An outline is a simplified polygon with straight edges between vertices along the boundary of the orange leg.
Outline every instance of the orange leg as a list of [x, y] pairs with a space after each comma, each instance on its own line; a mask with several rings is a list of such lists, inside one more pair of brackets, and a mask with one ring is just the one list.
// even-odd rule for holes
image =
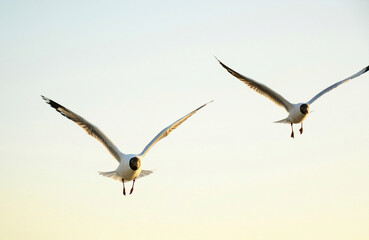
[[124, 179], [122, 177], [123, 189], [123, 195], [126, 195], [126, 192], [124, 183]]
[[135, 180], [133, 180], [132, 188], [131, 188], [130, 193], [131, 195], [134, 189]]
[[300, 131], [300, 134], [304, 133], [303, 132], [303, 123], [301, 121], [301, 127], [299, 131]]

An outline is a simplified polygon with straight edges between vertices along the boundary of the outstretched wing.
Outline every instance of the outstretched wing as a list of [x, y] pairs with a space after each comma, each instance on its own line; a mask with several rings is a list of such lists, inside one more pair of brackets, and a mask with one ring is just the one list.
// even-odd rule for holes
[[83, 128], [87, 133], [101, 142], [115, 158], [119, 163], [120, 161], [121, 155], [123, 155], [118, 149], [111, 141], [110, 139], [105, 136], [103, 132], [102, 132], [95, 126], [80, 116], [52, 100], [48, 98], [41, 95], [44, 100], [52, 107], [56, 109], [56, 110], [64, 116], [73, 121]]
[[369, 66], [367, 66], [367, 67], [363, 69], [357, 73], [347, 78], [332, 85], [328, 87], [319, 93], [311, 99], [308, 103], [309, 105], [311, 104], [320, 97], [326, 93], [337, 87], [342, 84], [350, 80], [355, 78], [368, 71], [369, 71]]
[[152, 148], [153, 145], [162, 139], [169, 135], [170, 132], [175, 129], [180, 125], [186, 120], [194, 114], [199, 110], [211, 102], [213, 101], [211, 101], [201, 106], [190, 113], [181, 118], [169, 126], [165, 128], [147, 145], [139, 155], [139, 156], [144, 157], [148, 151]]
[[266, 97], [278, 105], [285, 108], [288, 113], [292, 107], [293, 109], [293, 105], [279, 94], [271, 89], [265, 85], [255, 81], [247, 77], [242, 75], [228, 67], [215, 57], [218, 62], [231, 74], [237, 78], [248, 86], [252, 89], [256, 91], [258, 93]]

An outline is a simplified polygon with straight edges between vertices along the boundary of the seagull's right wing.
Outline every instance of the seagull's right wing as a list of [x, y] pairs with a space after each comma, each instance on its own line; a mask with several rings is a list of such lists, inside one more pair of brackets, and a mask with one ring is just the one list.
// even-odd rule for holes
[[101, 142], [115, 158], [118, 162], [120, 162], [122, 153], [120, 152], [116, 146], [112, 143], [110, 139], [105, 136], [103, 132], [102, 132], [95, 126], [80, 116], [68, 109], [50, 99], [46, 97], [42, 96], [42, 97], [49, 105], [55, 109], [64, 116], [73, 121], [83, 128], [87, 133]]
[[248, 86], [252, 89], [256, 91], [258, 93], [268, 98], [276, 104], [280, 106], [285, 108], [288, 113], [293, 107], [293, 105], [279, 94], [271, 89], [265, 85], [257, 82], [245, 76], [244, 76], [233, 70], [224, 64], [219, 60], [216, 58], [217, 61], [231, 74], [237, 78]]
[[190, 113], [181, 118], [169, 126], [165, 128], [149, 143], [139, 155], [139, 156], [144, 157], [149, 150], [150, 150], [152, 146], [160, 140], [164, 138], [169, 135], [170, 132], [175, 129], [180, 125], [186, 120], [194, 114], [199, 110], [211, 102], [213, 101], [211, 101], [201, 106]]
[[334, 84], [328, 87], [319, 93], [311, 99], [308, 103], [309, 105], [311, 104], [320, 97], [326, 93], [337, 87], [342, 84], [350, 80], [355, 78], [368, 71], [369, 71], [369, 66], [367, 66], [367, 67], [363, 69], [355, 74], [349, 77]]

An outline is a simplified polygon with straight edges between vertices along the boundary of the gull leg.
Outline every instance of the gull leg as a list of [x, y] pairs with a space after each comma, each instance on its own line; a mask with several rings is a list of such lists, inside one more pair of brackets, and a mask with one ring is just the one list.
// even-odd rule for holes
[[293, 123], [291, 123], [291, 127], [292, 131], [291, 134], [291, 138], [294, 138], [294, 132], [293, 127]]
[[123, 189], [123, 195], [126, 195], [125, 187], [124, 183], [124, 179], [122, 177]]
[[133, 181], [132, 187], [130, 191], [130, 193], [131, 195], [134, 189], [135, 179]]
[[300, 131], [300, 134], [304, 133], [303, 132], [303, 122], [301, 122], [301, 127], [299, 131]]

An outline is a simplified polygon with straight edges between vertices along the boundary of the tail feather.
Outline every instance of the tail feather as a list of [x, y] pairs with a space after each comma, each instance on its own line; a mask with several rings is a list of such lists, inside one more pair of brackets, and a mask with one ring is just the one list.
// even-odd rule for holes
[[287, 118], [277, 121], [273, 122], [275, 123], [289, 123], [289, 120], [288, 122]]
[[112, 178], [112, 179], [122, 182], [122, 178], [114, 171], [106, 172], [101, 172], [99, 171], [98, 173], [103, 176]]
[[[122, 182], [122, 177], [119, 176], [116, 172], [116, 171], [105, 172], [101, 172], [99, 171], [98, 173], [103, 176], [112, 178], [112, 179]], [[139, 176], [137, 177], [139, 178], [144, 177], [154, 172], [153, 170], [142, 170]]]
[[155, 171], [152, 170], [142, 170], [139, 176], [137, 177], [139, 178], [144, 177], [148, 175], [149, 175]]

